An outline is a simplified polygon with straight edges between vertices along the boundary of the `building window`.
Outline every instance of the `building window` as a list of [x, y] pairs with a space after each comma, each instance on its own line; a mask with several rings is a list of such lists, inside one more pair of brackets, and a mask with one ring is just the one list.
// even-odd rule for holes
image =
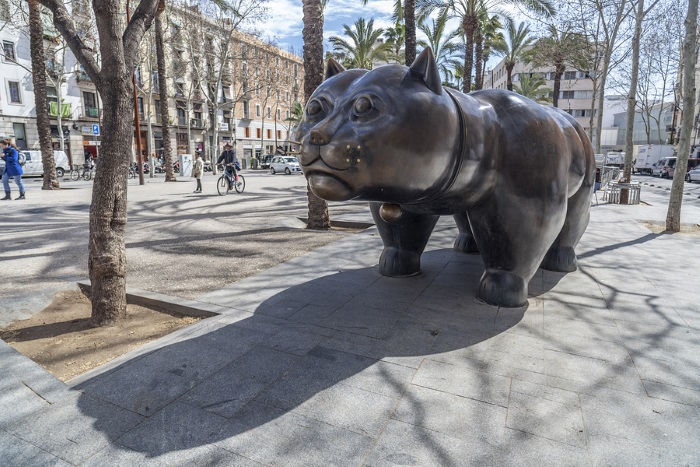
[[563, 99], [573, 99], [575, 94], [574, 95], [574, 91], [562, 91], [560, 94], [560, 98]]
[[266, 130], [266, 135], [267, 139], [271, 139], [272, 137], [272, 131], [269, 129]]
[[268, 106], [267, 109], [267, 118], [271, 118], [271, 107]]
[[278, 121], [281, 120], [281, 109], [278, 108], [276, 112], [276, 118]]
[[83, 92], [84, 110], [85, 117], [96, 118], [98, 117], [98, 110], [96, 100], [95, 93], [89, 92]]
[[286, 119], [290, 119], [290, 110], [286, 110]]
[[256, 104], [256, 117], [261, 117], [261, 108], [259, 104]]
[[9, 41], [3, 41], [4, 57], [6, 61], [10, 61], [15, 62], [16, 60], [15, 54], [14, 43]]
[[160, 100], [154, 99], [155, 117], [156, 124], [157, 123], [161, 123], [161, 119], [160, 112], [161, 114], [160, 104]]
[[243, 118], [248, 119], [250, 118], [249, 103], [248, 101], [243, 101]]
[[262, 129], [258, 128], [256, 130], [256, 136], [259, 140], [261, 138], [262, 134], [261, 130]]
[[281, 131], [282, 130], [277, 130], [277, 139], [281, 139], [282, 138]]
[[145, 121], [144, 102], [142, 97], [138, 97], [137, 102], [139, 117], [141, 121]]
[[13, 81], [8, 81], [8, 87], [9, 91], [8, 92], [10, 104], [11, 103], [21, 104], [21, 95], [20, 91], [19, 82]]
[[290, 99], [290, 95], [289, 91], [286, 91], [285, 96], [285, 100], [288, 102]]
[[13, 123], [13, 129], [15, 140], [16, 146], [20, 149], [27, 149], [28, 147], [26, 138], [25, 123]]
[[564, 71], [563, 79], [566, 80], [572, 80], [576, 79], [577, 75], [577, 72], [575, 71], [566, 71], [565, 73]]
[[244, 135], [246, 138], [250, 138], [250, 129], [249, 127], [245, 127], [244, 130]]
[[178, 121], [178, 125], [181, 126], [186, 126], [187, 124], [186, 112], [184, 108], [179, 106], [177, 108]]

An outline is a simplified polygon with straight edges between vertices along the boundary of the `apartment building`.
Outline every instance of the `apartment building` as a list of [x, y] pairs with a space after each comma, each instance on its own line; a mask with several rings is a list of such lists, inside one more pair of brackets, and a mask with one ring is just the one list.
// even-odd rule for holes
[[[592, 112], [597, 112], [597, 100], [593, 100], [593, 84], [585, 72], [574, 70], [567, 70], [561, 78], [560, 92], [558, 107], [573, 116], [592, 138], [596, 131], [591, 132], [591, 120]], [[551, 96], [554, 83], [554, 67], [546, 67], [536, 68], [519, 61], [515, 66], [512, 72], [513, 86], [517, 85], [524, 74], [538, 74], [544, 77]], [[507, 73], [505, 67], [505, 60], [501, 60], [492, 70], [487, 70], [484, 82], [484, 89], [507, 89]], [[595, 125], [595, 118], [592, 123]]]
[[[150, 31], [142, 41], [142, 59], [136, 68], [137, 100], [143, 155], [161, 155], [163, 146], [163, 125], [160, 108], [163, 102], [167, 103], [171, 145], [175, 154], [202, 150], [206, 156], [215, 157], [225, 142], [230, 142], [245, 159], [289, 149], [291, 108], [303, 99], [303, 63], [302, 58], [234, 29], [230, 22], [216, 19], [194, 9], [167, 11], [164, 18], [165, 35], [167, 98], [159, 95], [154, 34]], [[48, 17], [43, 21], [48, 70], [47, 89], [54, 147], [64, 149], [71, 157], [74, 164], [81, 163], [88, 153], [99, 157], [102, 105], [95, 86], [52, 26]], [[21, 148], [33, 149], [39, 147], [32, 79], [27, 26], [10, 22], [11, 8], [7, 0], [0, 0], [0, 40], [3, 45], [0, 71], [3, 87], [0, 97], [0, 136], [11, 136]], [[71, 0], [73, 16], [83, 32], [83, 40], [95, 44], [96, 31], [87, 0]]]

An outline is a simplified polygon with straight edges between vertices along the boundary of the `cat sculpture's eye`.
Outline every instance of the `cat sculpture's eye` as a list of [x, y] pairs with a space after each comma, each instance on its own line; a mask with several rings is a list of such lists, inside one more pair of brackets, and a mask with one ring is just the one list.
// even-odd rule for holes
[[323, 106], [322, 105], [318, 100], [314, 99], [308, 103], [307, 108], [307, 113], [310, 117], [319, 113], [323, 110]]
[[362, 96], [356, 100], [354, 107], [355, 114], [359, 116], [368, 113], [372, 108], [372, 102], [368, 97]]

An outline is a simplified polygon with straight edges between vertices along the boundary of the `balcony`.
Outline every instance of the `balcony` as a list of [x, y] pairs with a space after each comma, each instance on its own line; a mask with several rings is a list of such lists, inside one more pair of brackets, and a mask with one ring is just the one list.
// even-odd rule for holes
[[76, 80], [79, 82], [93, 83], [91, 79], [87, 73], [83, 71], [80, 71], [80, 72], [76, 74]]
[[202, 119], [191, 119], [191, 126], [197, 128], [203, 128], [203, 123]]
[[88, 107], [84, 108], [84, 117], [93, 118], [98, 118], [99, 116], [99, 109], [97, 108]]
[[178, 121], [178, 126], [187, 126], [187, 118], [185, 117], [178, 117], [177, 123]]

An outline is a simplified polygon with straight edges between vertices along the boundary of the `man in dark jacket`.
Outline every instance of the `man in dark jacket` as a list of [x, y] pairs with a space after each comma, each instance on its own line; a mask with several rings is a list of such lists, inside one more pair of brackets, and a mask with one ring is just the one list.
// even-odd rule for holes
[[[238, 178], [236, 168], [239, 162], [231, 144], [227, 143], [224, 146], [224, 150], [219, 157], [216, 164], [220, 164], [223, 162], [226, 171], [230, 176], [232, 180], [237, 181]], [[232, 185], [228, 188], [231, 189]]]

